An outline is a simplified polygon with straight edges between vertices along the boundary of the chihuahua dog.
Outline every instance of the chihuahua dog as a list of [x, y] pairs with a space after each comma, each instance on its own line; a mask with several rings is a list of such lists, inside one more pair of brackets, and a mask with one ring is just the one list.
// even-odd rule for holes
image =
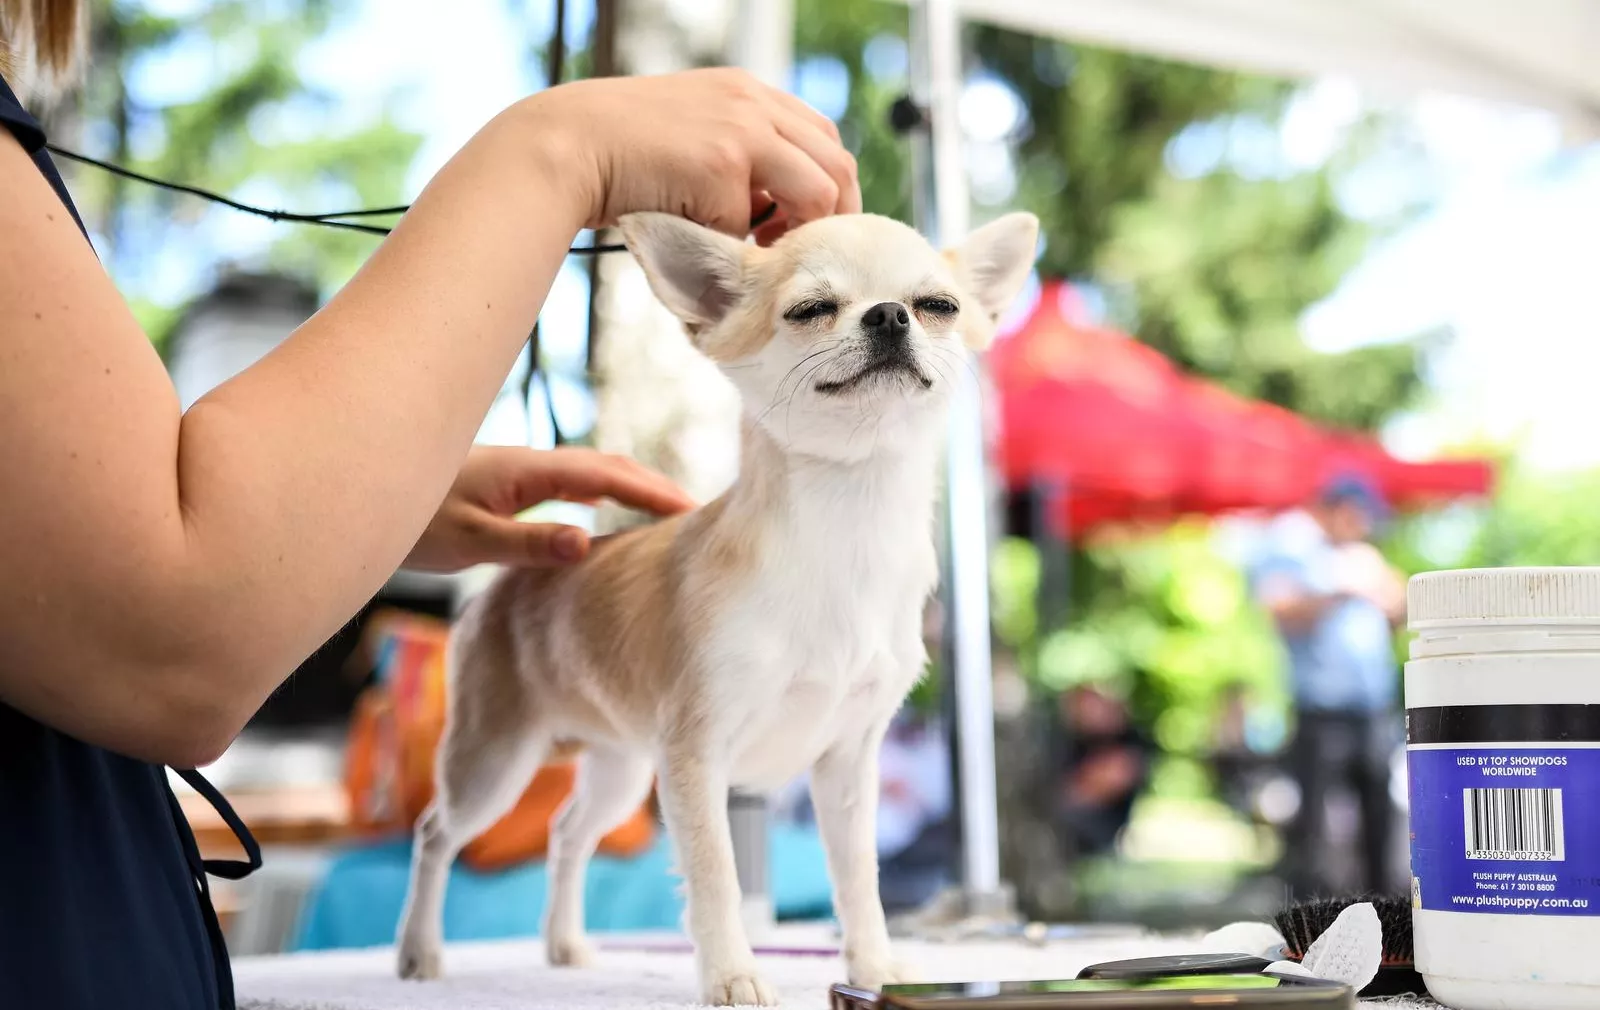
[[402, 977], [433, 978], [441, 971], [441, 914], [448, 867], [461, 846], [504, 815], [555, 748], [582, 752], [577, 787], [553, 822], [544, 938], [551, 965], [583, 965], [593, 958], [583, 927], [583, 877], [600, 839], [642, 803], [654, 784], [686, 887], [686, 922], [707, 1004], [773, 1005], [777, 994], [761, 979], [744, 927], [727, 810], [729, 788], [773, 789], [809, 769], [850, 982], [870, 988], [910, 978], [894, 959], [879, 895], [875, 829], [879, 784], [878, 751], [890, 721], [925, 669], [922, 610], [936, 584], [935, 509], [949, 393], [969, 373], [965, 350], [983, 348], [1032, 267], [1038, 219], [1016, 212], [977, 229], [958, 247], [941, 253], [903, 223], [872, 215], [835, 216], [800, 226], [767, 249], [741, 242], [671, 215], [633, 214], [620, 225], [656, 296], [682, 320], [696, 348], [724, 369], [744, 402], [740, 472], [728, 492], [697, 511], [596, 541], [583, 564], [556, 570], [507, 570], [465, 609], [451, 637], [447, 728], [439, 752], [436, 799], [417, 824], [410, 888], [398, 938], [398, 968]]

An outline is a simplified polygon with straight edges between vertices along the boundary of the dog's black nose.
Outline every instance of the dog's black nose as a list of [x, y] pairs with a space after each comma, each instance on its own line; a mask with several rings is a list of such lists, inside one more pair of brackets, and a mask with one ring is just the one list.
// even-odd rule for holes
[[909, 334], [910, 316], [905, 306], [896, 302], [882, 302], [868, 309], [862, 316], [861, 325], [873, 343], [886, 349], [903, 346]]

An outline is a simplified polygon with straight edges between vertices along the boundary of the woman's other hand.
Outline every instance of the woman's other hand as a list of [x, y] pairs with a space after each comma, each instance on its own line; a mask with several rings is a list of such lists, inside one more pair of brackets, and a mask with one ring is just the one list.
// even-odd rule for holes
[[793, 96], [765, 85], [744, 71], [718, 68], [644, 78], [606, 78], [576, 82], [536, 95], [525, 103], [536, 119], [535, 138], [557, 136], [583, 162], [594, 185], [588, 194], [590, 227], [612, 225], [624, 214], [643, 211], [672, 212], [740, 238], [749, 233], [751, 218], [775, 202], [779, 212], [758, 230], [758, 240], [770, 243], [791, 226], [838, 213], [858, 213], [862, 208], [855, 159], [841, 144], [836, 124]]
[[414, 570], [451, 572], [482, 563], [543, 566], [567, 565], [584, 559], [589, 549], [589, 536], [581, 529], [566, 524], [519, 522], [516, 515], [542, 502], [557, 500], [592, 504], [607, 498], [627, 507], [663, 516], [690, 510], [696, 504], [670, 480], [629, 459], [580, 448], [561, 448], [545, 451], [517, 447], [475, 446], [446, 498], [405, 564]]

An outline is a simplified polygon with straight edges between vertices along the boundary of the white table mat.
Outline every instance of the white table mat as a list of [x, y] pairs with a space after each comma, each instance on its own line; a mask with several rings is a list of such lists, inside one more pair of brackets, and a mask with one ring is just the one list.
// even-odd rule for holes
[[[449, 946], [442, 980], [410, 983], [396, 979], [392, 947], [236, 959], [235, 980], [241, 1010], [683, 1010], [696, 1004], [699, 991], [690, 954], [602, 950], [596, 966], [586, 969], [553, 969], [545, 966], [542, 946], [536, 939]], [[1086, 964], [1123, 958], [1187, 952], [1195, 948], [1180, 937], [1061, 941], [1037, 948], [1020, 942], [898, 943], [897, 954], [917, 964], [927, 980], [1072, 978]], [[760, 957], [765, 976], [779, 991], [783, 1008], [826, 1010], [828, 987], [842, 979], [843, 967], [837, 957]], [[778, 930], [762, 944], [791, 946], [828, 945], [836, 943], [826, 930], [801, 927]], [[1436, 1004], [1411, 999], [1368, 1003], [1396, 1008], [1434, 1008]], [[624, 942], [622, 937], [597, 936], [597, 943]]]

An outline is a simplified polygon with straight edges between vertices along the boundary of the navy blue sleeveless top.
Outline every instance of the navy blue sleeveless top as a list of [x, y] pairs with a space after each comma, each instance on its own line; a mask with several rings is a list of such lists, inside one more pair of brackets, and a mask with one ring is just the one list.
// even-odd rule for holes
[[[237, 879], [259, 865], [259, 850], [220, 795], [192, 769], [178, 772], [223, 814], [246, 848], [249, 863], [203, 861], [163, 768], [83, 743], [40, 723], [0, 701], [0, 1007], [44, 1010], [231, 1010], [234, 1000], [227, 954], [210, 898], [206, 872]], [[0, 125], [19, 141], [76, 219], [77, 212], [45, 148], [44, 130], [22, 108], [4, 80], [0, 78]], [[0, 645], [0, 664], [10, 661]]]

